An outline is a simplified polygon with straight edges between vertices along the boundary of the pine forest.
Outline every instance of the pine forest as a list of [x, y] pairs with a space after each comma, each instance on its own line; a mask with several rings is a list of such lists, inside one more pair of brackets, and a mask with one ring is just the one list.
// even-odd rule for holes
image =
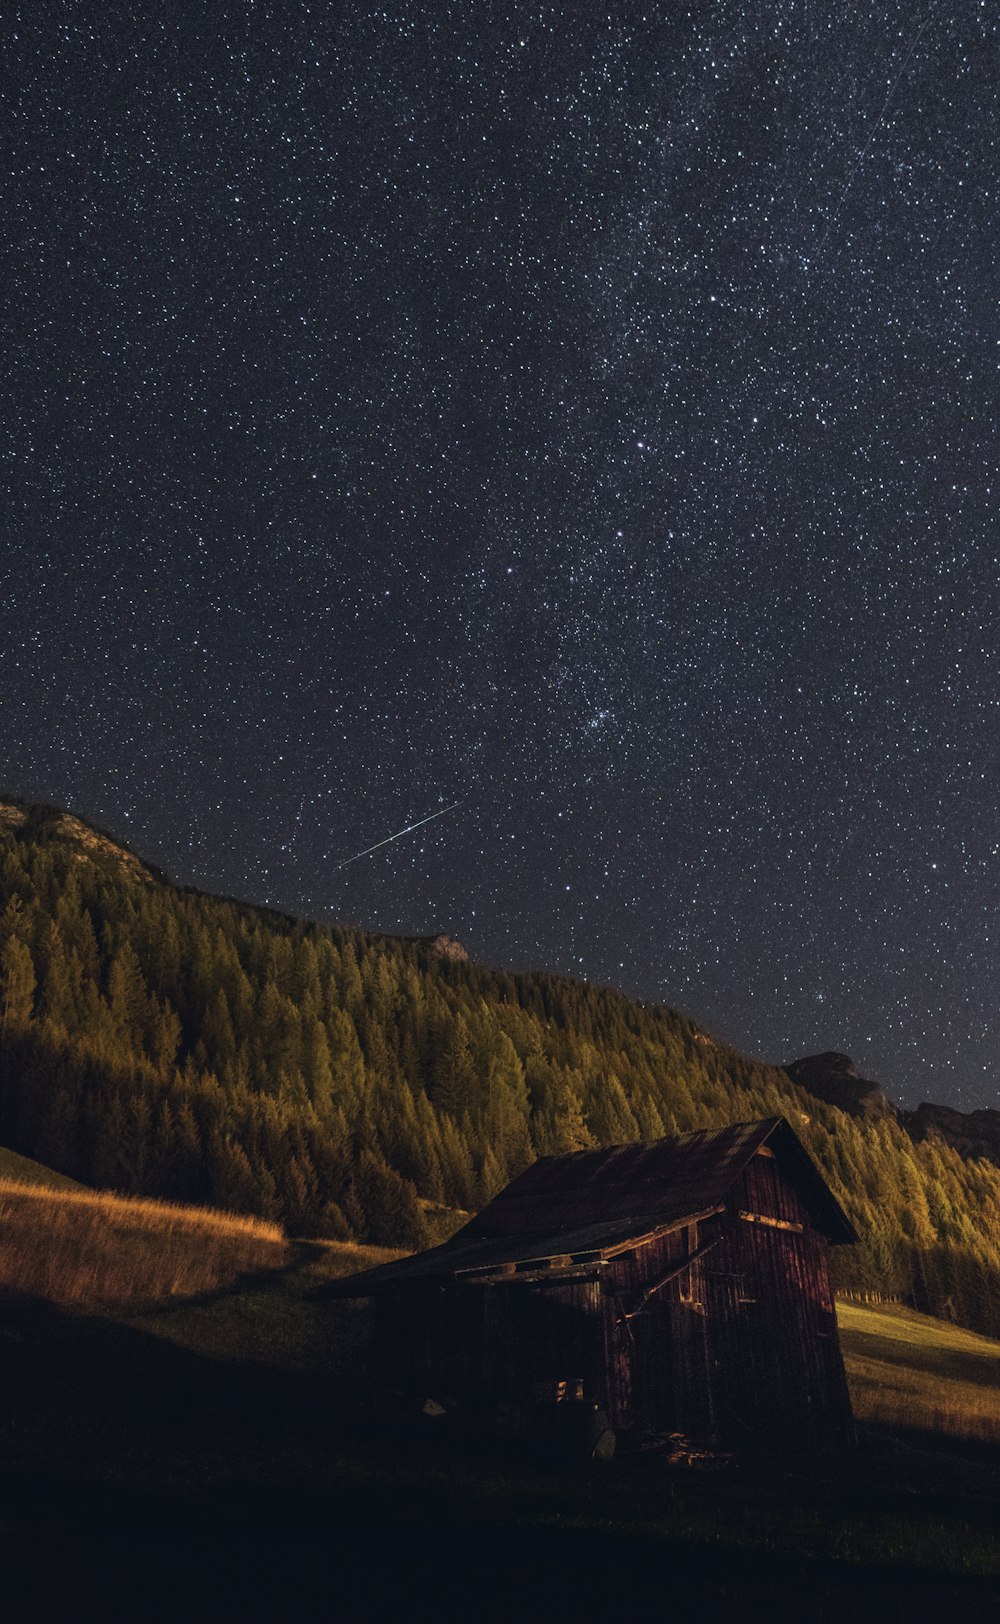
[[280, 1222], [289, 1233], [413, 1248], [441, 1239], [536, 1158], [780, 1114], [789, 1119], [860, 1232], [860, 1243], [833, 1254], [840, 1290], [897, 1299], [979, 1330], [1000, 1334], [1000, 1169], [987, 1161], [966, 1161], [941, 1141], [914, 1142], [894, 1121], [865, 1123], [802, 1092], [782, 1070], [745, 1058], [673, 1010], [555, 975], [495, 972], [417, 942], [310, 923], [174, 886], [123, 849], [65, 813], [6, 804], [0, 818], [0, 1143], [94, 1187], [216, 1207]]

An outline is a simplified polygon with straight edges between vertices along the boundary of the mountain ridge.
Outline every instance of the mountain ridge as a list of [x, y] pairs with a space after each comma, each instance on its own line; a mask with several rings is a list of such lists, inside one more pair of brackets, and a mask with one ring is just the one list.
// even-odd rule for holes
[[[984, 1108], [969, 1113], [929, 1100], [911, 1110], [895, 1105], [879, 1082], [862, 1077], [853, 1058], [839, 1051], [826, 1051], [781, 1064], [781, 1068], [806, 1095], [868, 1121], [895, 1119], [916, 1142], [937, 1136], [965, 1158], [983, 1156], [1000, 1167], [1000, 1112]], [[0, 799], [0, 825], [19, 830], [31, 823], [48, 838], [62, 840], [75, 849], [80, 861], [110, 860], [118, 862], [127, 876], [147, 884], [158, 883], [293, 921], [297, 917], [282, 910], [189, 887], [177, 887], [165, 872], [145, 862], [124, 842], [86, 819], [57, 807], [6, 797]], [[410, 944], [454, 961], [469, 962], [469, 955], [463, 945], [445, 930], [419, 936], [363, 931], [369, 939]], [[710, 1044], [719, 1041], [693, 1024], [695, 1042]]]
[[809, 1095], [867, 1121], [891, 1120], [899, 1124], [915, 1143], [937, 1139], [949, 1146], [965, 1159], [984, 1158], [1000, 1168], [1000, 1111], [984, 1107], [965, 1113], [951, 1106], [925, 1101], [910, 1109], [898, 1105], [889, 1098], [881, 1084], [862, 1076], [850, 1056], [834, 1051], [827, 1051], [784, 1064], [784, 1069], [795, 1084]]
[[[916, 1143], [937, 1136], [966, 1159], [982, 1156], [1000, 1167], [1000, 1112], [985, 1108], [967, 1112], [929, 1100], [910, 1110], [894, 1103], [879, 1082], [863, 1077], [851, 1056], [838, 1051], [825, 1051], [781, 1064], [794, 1084], [809, 1096], [867, 1121], [893, 1119]], [[238, 898], [222, 897], [195, 887], [178, 886], [164, 871], [143, 861], [126, 843], [86, 818], [54, 806], [7, 797], [0, 798], [0, 826], [20, 830], [30, 827], [47, 839], [64, 842], [81, 862], [116, 862], [127, 877], [144, 884], [158, 884], [298, 923], [295, 914]], [[470, 962], [466, 948], [446, 931], [419, 935], [397, 935], [365, 929], [361, 933], [370, 940], [407, 944], [456, 962]], [[707, 1046], [720, 1041], [693, 1024], [695, 1041]]]
[[[448, 1215], [475, 1211], [536, 1158], [782, 1114], [793, 1124], [860, 1234], [857, 1247], [837, 1249], [840, 1289], [899, 1298], [923, 1309], [948, 1308], [974, 1329], [1000, 1330], [1000, 1169], [962, 1156], [935, 1131], [913, 1139], [892, 1110], [873, 1120], [808, 1092], [786, 1071], [743, 1054], [678, 1011], [560, 975], [490, 970], [468, 959], [451, 937], [400, 938], [318, 923], [178, 886], [109, 837], [56, 808], [33, 808], [5, 797], [0, 815], [0, 1142], [94, 1188], [207, 1205], [280, 1222], [290, 1234], [413, 1248], [443, 1237]], [[856, 1087], [856, 1068], [841, 1056], [838, 1072]]]

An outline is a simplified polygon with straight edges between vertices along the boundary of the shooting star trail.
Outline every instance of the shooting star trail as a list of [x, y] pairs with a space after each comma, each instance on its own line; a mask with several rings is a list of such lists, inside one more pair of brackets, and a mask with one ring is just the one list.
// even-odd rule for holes
[[335, 866], [336, 871], [361, 858], [374, 852], [430, 822], [461, 806], [465, 802], [459, 801], [437, 811], [344, 860]]
[[291, 837], [287, 845], [281, 849], [289, 854], [293, 854], [298, 837], [308, 795], [308, 788], [303, 794], [298, 811], [294, 820]]

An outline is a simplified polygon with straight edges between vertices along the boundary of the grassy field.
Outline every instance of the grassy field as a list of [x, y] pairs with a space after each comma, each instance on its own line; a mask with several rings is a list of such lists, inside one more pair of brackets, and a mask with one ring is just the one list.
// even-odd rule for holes
[[0, 1180], [0, 1286], [60, 1305], [98, 1309], [130, 1307], [229, 1288], [245, 1276], [287, 1267], [294, 1251], [278, 1226], [203, 1209], [120, 1197], [109, 1193], [36, 1187], [5, 1179]]
[[837, 1309], [855, 1416], [859, 1422], [956, 1439], [986, 1441], [1000, 1446], [1000, 1343], [902, 1307], [884, 1306], [877, 1308], [842, 1302]]
[[[316, 1241], [290, 1241], [276, 1225], [203, 1209], [87, 1191], [40, 1166], [0, 1150], [0, 1286], [58, 1305], [125, 1316], [129, 1322], [194, 1353], [345, 1380], [354, 1386], [359, 1378], [366, 1309], [356, 1304], [316, 1305], [311, 1297], [316, 1285], [401, 1254], [375, 1248]], [[837, 1308], [855, 1415], [861, 1424], [981, 1442], [1000, 1443], [1000, 1343], [898, 1306], [871, 1307], [843, 1301]], [[24, 1180], [9, 1177], [11, 1162], [24, 1163]]]
[[85, 1188], [76, 1181], [36, 1161], [0, 1146], [0, 1181], [59, 1190], [80, 1190]]
[[[876, 1418], [862, 1423], [858, 1452], [796, 1468], [744, 1463], [714, 1469], [670, 1466], [658, 1458], [618, 1461], [611, 1471], [563, 1470], [505, 1460], [429, 1425], [404, 1437], [371, 1425], [358, 1401], [363, 1389], [364, 1310], [352, 1304], [315, 1304], [310, 1285], [349, 1260], [332, 1248], [327, 1258], [302, 1253], [288, 1268], [191, 1302], [128, 1314], [71, 1312], [34, 1299], [9, 1299], [0, 1318], [0, 1544], [8, 1572], [30, 1556], [33, 1582], [51, 1577], [47, 1551], [57, 1546], [77, 1598], [130, 1597], [143, 1620], [186, 1618], [470, 1618], [562, 1616], [584, 1619], [641, 1607], [652, 1619], [809, 1619], [811, 1624], [955, 1617], [995, 1621], [1000, 1588], [1000, 1496], [995, 1445]], [[847, 1328], [848, 1358], [857, 1382], [856, 1335], [906, 1348], [895, 1368], [930, 1375], [948, 1335], [897, 1336], [907, 1317], [889, 1312]], [[49, 1600], [33, 1617], [60, 1616]]]
[[[534, 1616], [547, 1609], [583, 1619], [639, 1605], [655, 1619], [808, 1617], [812, 1624], [950, 1616], [994, 1621], [1000, 1604], [1000, 1345], [901, 1308], [840, 1307], [844, 1349], [859, 1426], [858, 1452], [798, 1468], [735, 1463], [710, 1469], [622, 1458], [610, 1472], [563, 1471], [506, 1460], [431, 1425], [402, 1436], [373, 1422], [364, 1400], [365, 1305], [315, 1301], [315, 1285], [391, 1254], [330, 1243], [288, 1241], [278, 1230], [213, 1213], [99, 1196], [61, 1195], [0, 1186], [2, 1281], [10, 1288], [0, 1303], [0, 1553], [16, 1566], [31, 1557], [33, 1581], [46, 1574], [50, 1541], [72, 1552], [73, 1583], [93, 1597], [127, 1590], [143, 1619], [428, 1616], [438, 1619]], [[31, 1616], [58, 1616], [54, 1603]]]

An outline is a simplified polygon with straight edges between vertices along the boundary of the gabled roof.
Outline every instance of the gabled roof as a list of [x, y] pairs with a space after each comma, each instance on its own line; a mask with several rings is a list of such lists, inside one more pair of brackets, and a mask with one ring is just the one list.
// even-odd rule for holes
[[593, 1266], [637, 1241], [724, 1208], [730, 1191], [757, 1151], [766, 1144], [813, 1215], [816, 1228], [833, 1242], [853, 1242], [857, 1235], [804, 1147], [783, 1117], [666, 1138], [649, 1145], [636, 1144], [541, 1159], [519, 1176], [466, 1226], [444, 1245], [322, 1287], [323, 1296], [360, 1296], [411, 1282], [455, 1279], [498, 1272], [511, 1265], [521, 1270], [559, 1258], [567, 1268]]

